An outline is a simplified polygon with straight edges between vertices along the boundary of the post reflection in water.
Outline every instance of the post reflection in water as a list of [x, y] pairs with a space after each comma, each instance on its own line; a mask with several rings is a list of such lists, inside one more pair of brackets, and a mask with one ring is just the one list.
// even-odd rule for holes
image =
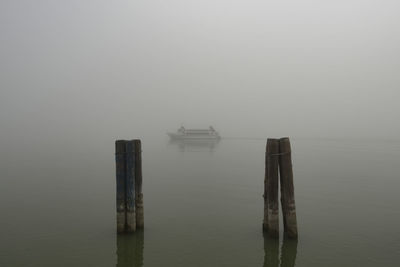
[[275, 267], [279, 266], [279, 239], [274, 238], [270, 238], [267, 233], [263, 233], [264, 237], [264, 253], [265, 251], [264, 260], [264, 267]]
[[204, 151], [213, 152], [217, 146], [220, 141], [219, 139], [191, 139], [187, 140], [183, 139], [182, 140], [176, 139], [172, 139], [169, 141], [169, 145], [177, 146], [181, 152], [185, 152], [185, 151], [189, 152], [198, 151]]
[[267, 237], [269, 235], [264, 233], [264, 249], [265, 253], [264, 258], [264, 267], [293, 267], [295, 266], [297, 251], [297, 240], [293, 240], [285, 238], [283, 240], [281, 248], [280, 255], [279, 254], [279, 239]]
[[117, 262], [116, 267], [142, 267], [144, 259], [143, 257], [144, 245], [144, 234], [143, 230], [138, 230], [132, 234], [117, 234]]
[[281, 267], [291, 267], [295, 266], [297, 253], [297, 243], [298, 243], [297, 239], [288, 239], [284, 238], [283, 241], [281, 249], [281, 259], [280, 257], [281, 263]]

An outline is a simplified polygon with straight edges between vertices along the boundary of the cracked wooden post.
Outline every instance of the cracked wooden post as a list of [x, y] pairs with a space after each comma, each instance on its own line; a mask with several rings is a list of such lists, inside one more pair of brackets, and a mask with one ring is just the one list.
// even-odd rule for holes
[[143, 228], [144, 226], [144, 210], [143, 203], [142, 182], [142, 159], [141, 155], [142, 151], [141, 146], [141, 140], [134, 140], [135, 144], [135, 159], [136, 157], [135, 165], [135, 194], [136, 202], [135, 200], [136, 206], [136, 227], [139, 228]]
[[125, 231], [126, 215], [125, 191], [126, 161], [126, 149], [125, 145], [126, 141], [124, 140], [117, 140], [115, 143], [115, 149], [116, 171], [116, 199], [117, 221], [117, 233], [121, 233]]
[[294, 239], [298, 237], [297, 224], [295, 202], [294, 194], [293, 175], [291, 155], [291, 149], [290, 142], [289, 138], [286, 137], [279, 140], [279, 165], [280, 175], [281, 197], [281, 201], [283, 217], [284, 229], [285, 234], [290, 238], [294, 238]]
[[135, 141], [126, 141], [126, 200], [126, 229], [125, 227], [126, 232], [134, 232], [136, 229], [136, 225], [135, 202], [135, 176], [136, 168], [135, 164], [136, 158]]
[[265, 184], [266, 188], [264, 198], [266, 203], [265, 204], [267, 208], [264, 215], [264, 220], [266, 220], [266, 224], [264, 221], [264, 229], [268, 231], [268, 235], [271, 237], [279, 237], [279, 217], [278, 186], [279, 182], [278, 179], [279, 147], [279, 139], [267, 139], [266, 156], [266, 161]]

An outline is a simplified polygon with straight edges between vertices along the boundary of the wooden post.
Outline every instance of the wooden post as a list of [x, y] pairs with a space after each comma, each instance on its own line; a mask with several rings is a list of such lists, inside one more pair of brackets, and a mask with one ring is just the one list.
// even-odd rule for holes
[[[268, 163], [268, 155], [266, 151], [265, 153], [265, 168], [264, 187], [264, 192], [263, 196], [264, 200], [264, 211], [263, 226], [263, 230], [266, 231], [268, 230], [268, 206], [267, 185], [267, 181]], [[267, 142], [266, 150], [267, 152], [268, 148], [268, 144]]]
[[289, 138], [286, 137], [279, 140], [279, 166], [280, 174], [281, 196], [281, 202], [283, 215], [284, 229], [286, 235], [290, 238], [298, 238], [297, 224], [295, 203], [294, 194], [293, 175], [291, 155], [291, 149], [290, 142]]
[[278, 182], [279, 144], [279, 139], [267, 139], [266, 156], [266, 172], [265, 176], [266, 184], [266, 191], [265, 198], [267, 202], [267, 214], [263, 217], [267, 219], [267, 230], [270, 237], [279, 237], [279, 217], [278, 186], [279, 180]]
[[135, 163], [135, 141], [127, 141], [126, 144], [126, 229], [124, 229], [128, 232], [134, 232], [136, 229], [136, 224], [135, 203], [135, 170], [136, 172]]
[[143, 228], [144, 226], [144, 210], [143, 203], [142, 182], [142, 159], [141, 155], [142, 151], [141, 146], [141, 141], [139, 140], [134, 140], [135, 144], [135, 159], [136, 157], [135, 166], [135, 184], [136, 212], [136, 227], [139, 228]]
[[117, 220], [117, 232], [120, 233], [125, 232], [126, 214], [125, 206], [126, 208], [125, 197], [125, 186], [126, 156], [125, 140], [117, 140], [115, 143], [115, 149], [116, 171], [116, 198]]

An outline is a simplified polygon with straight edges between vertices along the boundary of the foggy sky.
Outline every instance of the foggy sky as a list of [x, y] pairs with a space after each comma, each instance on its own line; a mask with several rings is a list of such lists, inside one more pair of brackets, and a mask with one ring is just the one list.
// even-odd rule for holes
[[182, 124], [189, 127], [207, 127], [211, 124], [225, 136], [269, 137], [280, 136], [305, 137], [335, 137], [398, 138], [400, 131], [398, 120], [399, 109], [400, 61], [400, 7], [397, 1], [365, 1], [357, 0], [325, 1], [185, 0], [107, 1], [1, 0], [0, 5], [0, 148], [10, 150], [17, 140], [23, 140], [27, 144], [61, 143], [70, 144], [97, 142], [109, 142], [112, 146], [114, 139], [142, 137], [148, 135], [164, 135], [166, 131], [176, 129]]

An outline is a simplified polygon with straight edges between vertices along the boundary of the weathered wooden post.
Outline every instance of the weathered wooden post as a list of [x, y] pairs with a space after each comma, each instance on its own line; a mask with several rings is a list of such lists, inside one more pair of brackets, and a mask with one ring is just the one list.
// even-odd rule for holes
[[268, 157], [269, 157], [267, 153], [268, 147], [268, 143], [267, 143], [265, 155], [265, 168], [264, 187], [264, 192], [263, 196], [264, 200], [264, 211], [263, 226], [263, 230], [266, 231], [268, 230], [268, 198], [267, 194], [268, 186], [267, 180], [268, 166]]
[[293, 173], [292, 167], [290, 139], [286, 137], [279, 140], [279, 165], [280, 175], [281, 197], [281, 201], [283, 217], [284, 227], [285, 234], [290, 238], [297, 238], [298, 235], [295, 202], [294, 196]]
[[126, 180], [125, 182], [126, 172], [126, 140], [117, 140], [115, 143], [115, 149], [116, 171], [116, 198], [117, 220], [117, 233], [121, 233], [125, 231], [126, 218], [126, 214], [125, 206], [126, 208], [125, 197], [125, 186]]
[[135, 140], [127, 141], [125, 140], [118, 140], [115, 142], [116, 174], [116, 180], [117, 188], [116, 192], [117, 220], [117, 233], [128, 232], [135, 232], [137, 228], [143, 228], [144, 220], [142, 185], [142, 171], [141, 148], [141, 140]]
[[279, 139], [267, 139], [266, 156], [265, 188], [264, 199], [266, 203], [267, 210], [264, 209], [264, 229], [268, 231], [268, 235], [271, 237], [279, 237], [279, 217], [278, 186], [279, 182], [278, 180], [279, 146]]
[[144, 210], [143, 203], [142, 182], [142, 161], [141, 152], [142, 154], [141, 145], [141, 141], [139, 140], [134, 140], [135, 144], [135, 171], [135, 194], [136, 202], [135, 200], [136, 206], [136, 227], [139, 228], [143, 228], [144, 226]]
[[136, 158], [135, 141], [126, 141], [126, 229], [124, 229], [128, 232], [134, 232], [136, 229], [136, 224], [135, 203], [135, 178], [136, 166], [135, 162]]

